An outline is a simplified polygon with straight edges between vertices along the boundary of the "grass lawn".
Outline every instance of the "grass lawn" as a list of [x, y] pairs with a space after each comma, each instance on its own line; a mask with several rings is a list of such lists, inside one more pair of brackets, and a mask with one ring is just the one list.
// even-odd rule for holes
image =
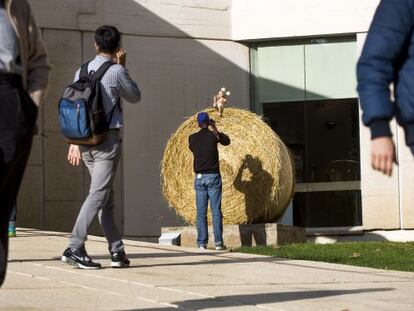
[[319, 261], [334, 263], [393, 270], [408, 271], [414, 271], [414, 243], [375, 242], [355, 242], [351, 243], [319, 244], [296, 244], [277, 247], [268, 246], [248, 247], [243, 247], [237, 250], [244, 253], [257, 254], [292, 259]]

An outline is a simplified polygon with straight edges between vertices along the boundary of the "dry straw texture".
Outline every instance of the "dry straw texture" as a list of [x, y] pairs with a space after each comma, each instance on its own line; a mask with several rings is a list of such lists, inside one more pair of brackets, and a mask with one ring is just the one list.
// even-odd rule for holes
[[[223, 190], [222, 211], [224, 224], [235, 224], [273, 222], [277, 220], [286, 208], [293, 194], [294, 184], [294, 174], [292, 160], [286, 147], [280, 139], [267, 124], [262, 121], [257, 115], [245, 110], [234, 108], [226, 108], [223, 117], [219, 117], [217, 112], [212, 109], [205, 110], [216, 122], [218, 129], [228, 135], [231, 140], [230, 146], [223, 146], [219, 145], [220, 165], [223, 182]], [[196, 217], [193, 164], [193, 157], [188, 147], [188, 137], [199, 130], [196, 119], [196, 114], [185, 121], [167, 143], [161, 166], [162, 190], [167, 203], [189, 224], [195, 224]], [[209, 212], [209, 223], [211, 223]]]

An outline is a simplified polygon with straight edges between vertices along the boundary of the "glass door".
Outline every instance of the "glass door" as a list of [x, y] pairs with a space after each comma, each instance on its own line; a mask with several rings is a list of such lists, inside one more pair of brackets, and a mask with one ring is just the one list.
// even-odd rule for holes
[[259, 44], [252, 48], [253, 108], [258, 114], [263, 114], [269, 124], [290, 149], [295, 163], [296, 177], [296, 191], [293, 202], [293, 224], [309, 228], [348, 228], [362, 225], [360, 180], [359, 115], [356, 87], [355, 67], [357, 59], [355, 37], [343, 37], [331, 39], [312, 39], [297, 41]]

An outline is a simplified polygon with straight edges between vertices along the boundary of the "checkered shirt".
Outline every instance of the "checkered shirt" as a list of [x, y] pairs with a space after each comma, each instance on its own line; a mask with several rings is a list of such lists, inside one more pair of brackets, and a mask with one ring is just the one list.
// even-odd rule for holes
[[[123, 65], [115, 64], [110, 67], [103, 76], [101, 80], [103, 87], [102, 89], [104, 93], [102, 95], [104, 109], [108, 119], [112, 110], [117, 103], [122, 98], [131, 103], [136, 103], [140, 101], [141, 97], [141, 93], [135, 81], [131, 79], [127, 70]], [[88, 65], [88, 74], [92, 71], [96, 72], [101, 65], [111, 58], [100, 55], [97, 55]], [[122, 128], [122, 111], [115, 107], [112, 117], [110, 128]], [[74, 81], [79, 80], [80, 69], [75, 73]]]

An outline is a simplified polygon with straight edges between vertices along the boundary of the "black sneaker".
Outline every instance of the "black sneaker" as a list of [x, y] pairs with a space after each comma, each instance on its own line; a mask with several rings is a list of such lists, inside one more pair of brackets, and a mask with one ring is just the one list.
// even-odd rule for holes
[[82, 269], [93, 270], [102, 268], [100, 267], [102, 266], [98, 263], [94, 263], [88, 255], [84, 247], [80, 248], [67, 248], [64, 252], [61, 258], [62, 261], [67, 263], [78, 267]]
[[130, 263], [129, 259], [127, 257], [125, 252], [123, 251], [119, 251], [121, 252], [111, 252], [111, 267], [116, 268], [118, 268], [129, 267]]

